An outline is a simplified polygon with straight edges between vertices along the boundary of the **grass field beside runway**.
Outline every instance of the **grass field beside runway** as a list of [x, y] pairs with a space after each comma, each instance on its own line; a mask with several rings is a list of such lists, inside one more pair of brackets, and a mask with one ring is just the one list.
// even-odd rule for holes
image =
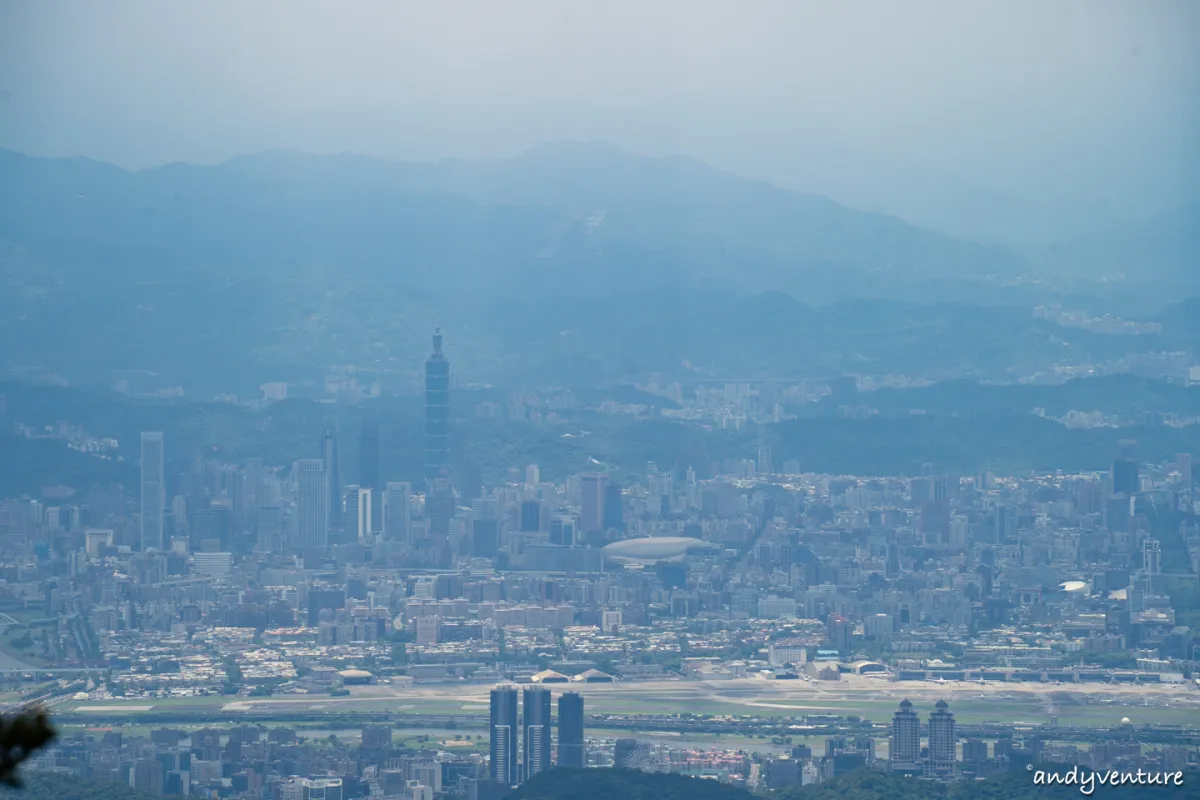
[[[785, 685], [759, 681], [659, 681], [606, 684], [552, 686], [553, 691], [574, 690], [584, 694], [588, 714], [671, 716], [682, 714], [771, 718], [799, 718], [808, 715], [858, 716], [875, 722], [887, 722], [902, 699], [910, 699], [922, 714], [928, 713], [938, 699], [946, 699], [961, 724], [976, 724], [985, 722], [1047, 724], [1056, 718], [1060, 726], [1113, 727], [1127, 716], [1136, 724], [1200, 725], [1200, 692], [1183, 687], [1080, 687], [1046, 684], [979, 687], [971, 684], [947, 684], [872, 682]], [[382, 712], [401, 720], [405, 715], [486, 716], [490, 685], [421, 685], [407, 690], [385, 685], [354, 687], [350, 696], [333, 698], [326, 695], [293, 695], [270, 697], [223, 696], [66, 702], [54, 710], [101, 724], [111, 722], [139, 722], [182, 715], [219, 722], [233, 722], [240, 718], [299, 717]]]

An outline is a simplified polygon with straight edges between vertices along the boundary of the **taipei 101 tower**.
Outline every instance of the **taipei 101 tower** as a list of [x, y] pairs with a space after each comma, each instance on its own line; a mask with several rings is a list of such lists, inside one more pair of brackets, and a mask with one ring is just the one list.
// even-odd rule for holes
[[449, 409], [450, 363], [442, 352], [442, 335], [438, 327], [433, 334], [433, 352], [425, 362], [425, 406], [426, 426], [425, 449], [425, 476], [427, 484], [449, 468], [450, 445], [449, 434]]

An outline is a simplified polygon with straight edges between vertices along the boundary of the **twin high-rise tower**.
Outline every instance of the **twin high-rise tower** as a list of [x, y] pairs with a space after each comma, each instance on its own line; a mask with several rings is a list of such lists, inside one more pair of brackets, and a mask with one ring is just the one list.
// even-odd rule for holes
[[957, 735], [955, 719], [944, 699], [938, 702], [929, 717], [927, 757], [922, 755], [920, 720], [911, 702], [905, 699], [894, 714], [889, 739], [889, 761], [891, 771], [913, 774], [925, 774], [940, 777], [948, 777], [954, 774], [956, 765]]

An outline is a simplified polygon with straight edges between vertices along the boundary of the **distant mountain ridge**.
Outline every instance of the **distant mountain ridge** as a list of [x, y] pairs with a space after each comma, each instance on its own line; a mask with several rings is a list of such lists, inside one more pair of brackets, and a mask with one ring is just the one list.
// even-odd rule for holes
[[[40, 159], [0, 151], [0, 337], [13, 344], [0, 353], [0, 371], [61, 374], [74, 381], [109, 383], [121, 371], [160, 372], [163, 382], [201, 392], [244, 391], [266, 380], [317, 381], [336, 364], [414, 379], [434, 325], [444, 326], [458, 371], [479, 380], [585, 384], [643, 377], [648, 371], [689, 374], [685, 361], [719, 373], [831, 375], [846, 371], [903, 369], [929, 375], [995, 374], [1068, 355], [1091, 359], [1119, 349], [1112, 340], [1032, 322], [1025, 312], [1042, 290], [1011, 280], [1028, 267], [1008, 251], [959, 241], [897, 220], [735, 176], [688, 158], [642, 158], [607, 144], [547, 144], [512, 159], [407, 164], [347, 154], [330, 156], [274, 151], [207, 166], [174, 164], [135, 173], [85, 159]], [[964, 344], [974, 338], [983, 351], [977, 360]]]
[[[644, 245], [713, 262], [739, 257], [738, 276], [763, 275], [757, 288], [771, 288], [784, 272], [824, 265], [954, 276], [1020, 268], [1013, 255], [926, 231], [892, 217], [849, 209], [823, 197], [802, 194], [726, 173], [690, 158], [642, 158], [610, 145], [560, 142], [543, 145], [515, 158], [489, 161], [389, 162], [354, 155], [320, 156], [284, 151], [239, 157], [209, 168], [175, 164], [134, 173], [84, 159], [31, 159], [8, 152], [0, 156], [0, 176], [8, 187], [0, 196], [0, 231], [16, 242], [31, 234], [57, 238], [111, 241], [135, 235], [157, 243], [187, 234], [217, 236], [217, 241], [236, 241], [242, 223], [286, 227], [289, 220], [305, 220], [309, 215], [338, 217], [336, 201], [355, 224], [322, 232], [377, 237], [379, 219], [418, 225], [429, 222], [414, 213], [413, 205], [438, 204], [438, 212], [448, 216], [478, 213], [495, 226], [517, 222], [496, 207], [520, 207], [542, 233], [552, 232], [567, 219], [585, 225], [593, 241]], [[464, 200], [488, 210], [469, 210]]]
[[1065, 270], [1088, 273], [1095, 279], [1123, 275], [1129, 283], [1155, 282], [1182, 293], [1200, 292], [1200, 200], [1151, 218], [1120, 226], [1104, 232], [1067, 241], [1049, 249], [1044, 258], [1047, 262]]

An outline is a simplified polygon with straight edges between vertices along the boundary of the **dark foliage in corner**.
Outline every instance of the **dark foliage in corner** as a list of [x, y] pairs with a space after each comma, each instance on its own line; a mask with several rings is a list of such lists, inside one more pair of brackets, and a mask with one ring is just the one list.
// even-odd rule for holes
[[51, 726], [46, 711], [39, 709], [25, 710], [16, 715], [0, 717], [0, 783], [17, 788], [22, 785], [17, 770], [20, 764], [27, 759], [35, 752], [49, 744], [57, 734]]

